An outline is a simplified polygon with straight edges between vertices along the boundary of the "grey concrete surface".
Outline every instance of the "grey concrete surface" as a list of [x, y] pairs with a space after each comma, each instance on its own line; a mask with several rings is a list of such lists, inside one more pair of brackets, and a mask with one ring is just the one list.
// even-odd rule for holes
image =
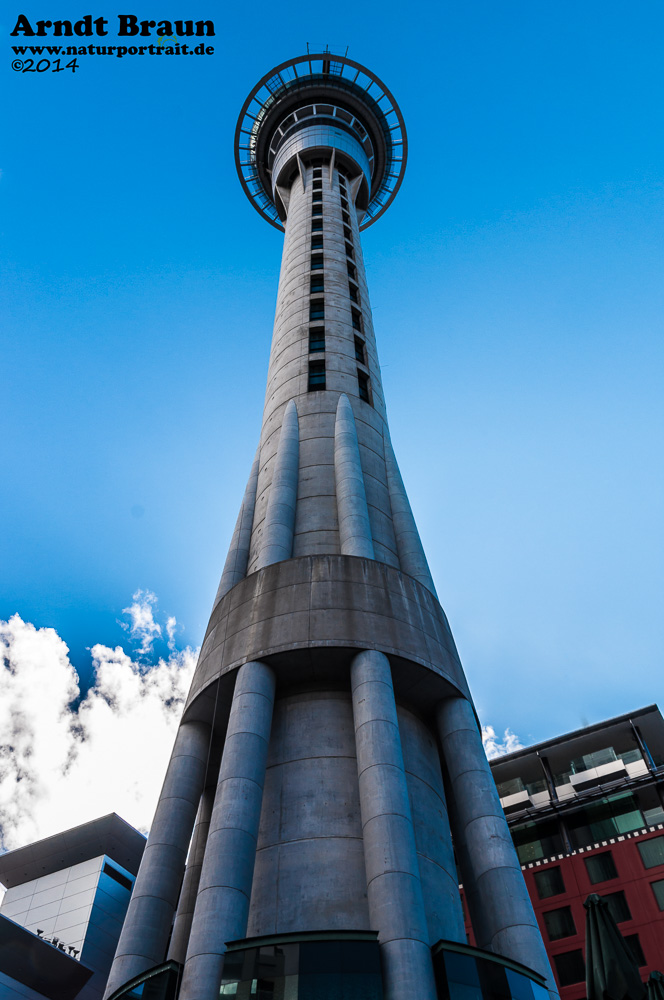
[[183, 722], [179, 728], [140, 868], [135, 883], [104, 996], [109, 995], [126, 981], [164, 960], [169, 936], [182, 881], [187, 853], [204, 783], [210, 736], [210, 727], [200, 722]]
[[448, 698], [437, 706], [437, 720], [444, 766], [447, 773], [453, 802], [451, 811], [452, 831], [457, 846], [462, 879], [478, 946], [525, 964], [545, 977], [552, 997], [558, 997], [556, 985], [499, 797], [483, 747], [479, 728], [471, 703], [463, 698]]
[[357, 755], [357, 764], [369, 911], [372, 928], [378, 930], [383, 966], [385, 1000], [397, 1000], [412, 993], [415, 983], [418, 997], [422, 1000], [437, 1000], [422, 889], [389, 661], [379, 651], [367, 650], [353, 658], [351, 669], [351, 683]]
[[335, 425], [335, 446], [334, 451], [336, 492], [341, 554], [374, 559], [374, 549], [368, 512], [364, 479], [353, 412], [348, 398], [345, 394], [341, 394], [338, 401]]
[[246, 932], [275, 690], [274, 671], [263, 663], [251, 662], [244, 665], [238, 672], [205, 851], [184, 968], [179, 1000], [207, 1000], [218, 995], [227, 941], [245, 937]]
[[217, 604], [226, 593], [238, 582], [246, 576], [253, 524], [260, 454], [257, 449], [227, 556], [213, 607]]
[[258, 563], [259, 568], [290, 558], [292, 554], [299, 465], [299, 440], [297, 407], [292, 399], [287, 405], [281, 430], [266, 512]]
[[200, 877], [214, 800], [215, 789], [208, 787], [202, 793], [180, 895], [174, 924], [168, 951], [167, 958], [184, 964], [194, 910], [200, 882]]

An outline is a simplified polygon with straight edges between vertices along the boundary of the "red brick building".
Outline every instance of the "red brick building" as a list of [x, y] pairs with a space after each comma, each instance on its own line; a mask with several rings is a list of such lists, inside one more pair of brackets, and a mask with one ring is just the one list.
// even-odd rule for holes
[[644, 981], [654, 969], [664, 970], [664, 721], [657, 707], [651, 706], [516, 752], [490, 762], [563, 1000], [581, 1000], [585, 995], [585, 898], [594, 892], [607, 899], [620, 930], [635, 954]]

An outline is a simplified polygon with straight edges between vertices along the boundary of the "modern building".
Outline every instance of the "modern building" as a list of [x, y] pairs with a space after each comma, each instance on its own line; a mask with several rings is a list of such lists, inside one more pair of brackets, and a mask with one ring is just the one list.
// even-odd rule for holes
[[[638, 962], [644, 981], [651, 971], [664, 969], [664, 721], [656, 705], [651, 706], [492, 760], [492, 770], [563, 1000], [581, 1000], [585, 995], [585, 913], [583, 902], [591, 892], [607, 898], [610, 910]], [[473, 941], [472, 926], [468, 918], [467, 931]]]
[[114, 813], [25, 847], [0, 855], [0, 883], [7, 888], [0, 904], [0, 996], [5, 1000], [101, 1000], [146, 839]]
[[[360, 237], [391, 205], [404, 176], [407, 144], [404, 121], [393, 95], [376, 75], [352, 60], [325, 52], [291, 59], [267, 73], [249, 93], [235, 131], [239, 179], [255, 210], [285, 235], [261, 435], [227, 559], [108, 983], [106, 998], [176, 997], [182, 1000], [216, 1000], [217, 996], [377, 1000], [496, 997], [535, 1000], [557, 995], [548, 959], [483, 748], [478, 723], [447, 619], [438, 599], [391, 443]], [[468, 899], [477, 947], [467, 945], [453, 840]]]

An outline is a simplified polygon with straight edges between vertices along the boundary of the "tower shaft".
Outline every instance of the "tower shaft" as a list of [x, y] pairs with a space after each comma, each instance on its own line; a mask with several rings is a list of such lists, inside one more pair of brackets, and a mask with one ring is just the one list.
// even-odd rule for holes
[[[524, 966], [534, 985], [557, 992], [486, 758], [467, 685], [446, 618], [438, 600], [390, 440], [359, 233], [393, 198], [396, 158], [388, 120], [357, 82], [331, 76], [334, 58], [322, 58], [323, 73], [296, 74], [288, 84], [283, 66], [272, 75], [270, 97], [250, 128], [252, 199], [271, 222], [284, 222], [285, 238], [260, 440], [185, 710], [176, 747], [105, 995], [121, 996], [122, 987], [168, 958], [182, 966], [179, 1000], [216, 1000], [220, 987], [242, 991], [249, 965], [271, 948], [277, 968], [294, 941], [305, 951], [312, 934], [369, 949], [377, 936], [382, 972], [371, 996], [437, 998], [442, 974], [431, 958], [433, 945], [463, 952], [466, 940], [458, 884], [458, 861], [480, 947]], [[186, 873], [183, 860], [199, 809]], [[292, 998], [310, 996], [291, 981]], [[244, 973], [229, 972], [242, 957]], [[184, 765], [182, 747], [194, 747]]]

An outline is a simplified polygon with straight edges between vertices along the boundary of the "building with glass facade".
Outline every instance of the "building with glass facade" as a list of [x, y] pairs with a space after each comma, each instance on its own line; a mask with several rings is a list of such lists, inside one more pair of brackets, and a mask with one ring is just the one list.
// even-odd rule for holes
[[[585, 911], [582, 903], [590, 893], [598, 893], [608, 901], [611, 912], [638, 962], [644, 981], [652, 970], [662, 970], [664, 958], [664, 719], [654, 705], [507, 755], [492, 762], [492, 770], [563, 1000], [581, 1000], [585, 995]], [[472, 925], [467, 920], [467, 931], [472, 940]]]
[[0, 996], [5, 1000], [75, 1000], [101, 1000], [146, 839], [116, 815], [112, 814], [31, 845], [0, 855], [0, 883], [7, 888], [0, 904]]

